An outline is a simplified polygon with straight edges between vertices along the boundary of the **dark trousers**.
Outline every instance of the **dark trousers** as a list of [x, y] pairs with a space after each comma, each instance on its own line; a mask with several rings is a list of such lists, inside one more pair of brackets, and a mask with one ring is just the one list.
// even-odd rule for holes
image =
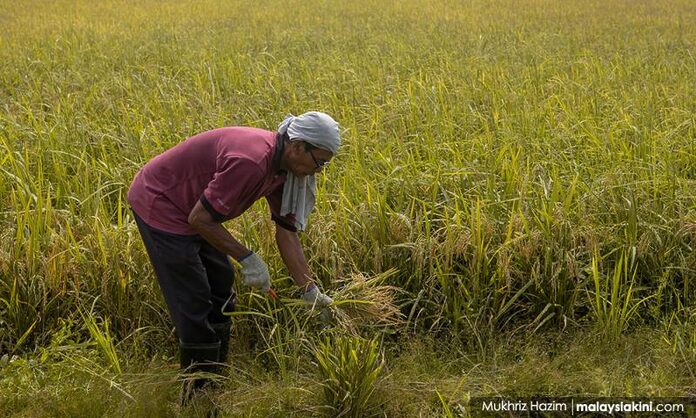
[[188, 236], [169, 233], [153, 228], [145, 223], [138, 215], [134, 213], [136, 222], [159, 283], [162, 292], [181, 344], [185, 345], [192, 344], [218, 343], [219, 340], [211, 324], [229, 323], [231, 319], [223, 314], [233, 312], [235, 299], [232, 287], [234, 276], [234, 270], [227, 256], [215, 248], [199, 235]]

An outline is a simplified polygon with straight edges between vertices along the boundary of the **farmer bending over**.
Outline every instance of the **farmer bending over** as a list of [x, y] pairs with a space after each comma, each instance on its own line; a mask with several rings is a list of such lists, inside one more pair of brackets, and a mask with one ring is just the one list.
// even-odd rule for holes
[[[271, 285], [268, 269], [261, 257], [239, 242], [220, 224], [242, 214], [258, 199], [265, 197], [270, 207], [271, 217], [276, 224], [275, 237], [280, 254], [305, 302], [324, 307], [332, 303], [332, 299], [321, 292], [313, 281], [297, 232], [304, 229], [315, 202], [316, 185], [315, 176], [331, 159], [340, 145], [339, 126], [329, 115], [319, 112], [309, 112], [297, 117], [290, 116], [281, 123], [277, 132], [247, 127], [227, 127], [204, 132], [189, 138], [149, 161], [136, 175], [127, 195], [140, 233], [152, 264], [180, 342], [180, 363], [182, 368], [194, 371], [220, 371], [213, 363], [225, 363], [228, 352], [231, 321], [225, 314], [234, 308], [235, 295], [232, 288], [234, 272], [228, 256], [241, 264], [243, 284], [267, 292]], [[186, 404], [196, 390], [207, 384], [203, 378], [184, 385], [181, 401]]]

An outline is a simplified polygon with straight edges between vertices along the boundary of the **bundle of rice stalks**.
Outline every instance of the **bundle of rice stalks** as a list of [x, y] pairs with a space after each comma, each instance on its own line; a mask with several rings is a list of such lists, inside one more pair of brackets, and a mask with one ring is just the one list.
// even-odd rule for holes
[[238, 295], [236, 311], [227, 315], [234, 317], [239, 321], [242, 317], [254, 324], [257, 329], [272, 327], [275, 331], [277, 325], [282, 324], [282, 328], [303, 329], [308, 325], [321, 328], [334, 327], [348, 335], [361, 336], [360, 330], [394, 330], [403, 326], [406, 321], [398, 306], [395, 304], [398, 294], [404, 291], [398, 287], [380, 284], [398, 272], [395, 268], [370, 277], [357, 272], [336, 282], [338, 289], [326, 292], [335, 300], [331, 307], [319, 309], [304, 302], [296, 296], [296, 290], [292, 288], [277, 288], [277, 294], [266, 296], [252, 291]]
[[385, 280], [396, 273], [395, 268], [368, 278], [359, 272], [338, 281], [339, 286], [337, 290], [331, 293], [334, 302], [331, 308], [331, 314], [336, 325], [353, 335], [358, 335], [359, 328], [398, 328], [405, 323], [404, 316], [395, 304], [396, 296], [403, 291], [398, 287], [380, 284]]

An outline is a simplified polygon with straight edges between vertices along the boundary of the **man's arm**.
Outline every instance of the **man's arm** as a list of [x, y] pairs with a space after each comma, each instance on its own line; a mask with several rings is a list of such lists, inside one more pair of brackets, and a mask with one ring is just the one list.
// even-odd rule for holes
[[204, 207], [199, 200], [189, 214], [188, 221], [190, 226], [213, 246], [220, 251], [238, 260], [249, 254], [250, 250], [236, 240], [221, 224], [214, 221], [210, 213]]
[[290, 273], [293, 278], [296, 285], [301, 288], [303, 292], [309, 290], [314, 283], [312, 279], [312, 274], [305, 258], [299, 237], [296, 232], [288, 230], [276, 225], [276, 231], [275, 235], [278, 248], [282, 258]]

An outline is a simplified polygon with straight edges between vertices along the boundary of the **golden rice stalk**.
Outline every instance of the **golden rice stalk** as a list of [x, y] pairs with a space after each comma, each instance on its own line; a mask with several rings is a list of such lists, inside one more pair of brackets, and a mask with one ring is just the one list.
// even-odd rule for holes
[[332, 314], [337, 325], [352, 334], [358, 334], [358, 329], [366, 327], [377, 328], [388, 328], [393, 327], [397, 328], [405, 323], [404, 317], [395, 303], [396, 296], [403, 291], [398, 287], [379, 284], [396, 273], [397, 269], [392, 269], [371, 277], [367, 277], [361, 273], [355, 273], [348, 277], [338, 281], [340, 287], [331, 295], [334, 299]]

